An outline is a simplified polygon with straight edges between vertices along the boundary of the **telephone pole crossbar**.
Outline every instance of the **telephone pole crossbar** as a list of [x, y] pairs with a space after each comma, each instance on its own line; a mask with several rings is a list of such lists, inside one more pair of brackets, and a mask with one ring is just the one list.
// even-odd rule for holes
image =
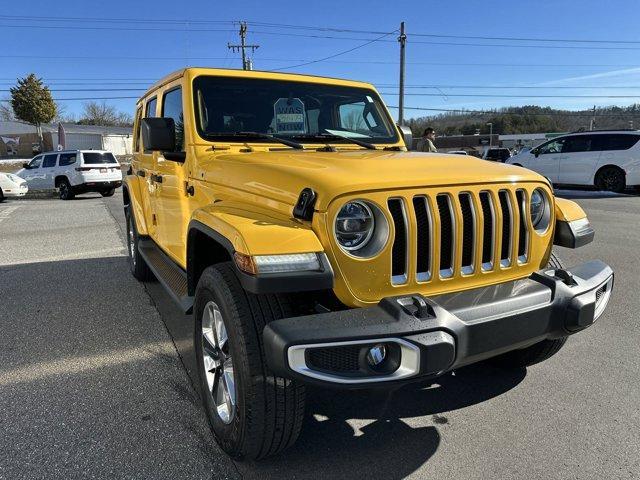
[[252, 70], [252, 62], [250, 58], [246, 54], [246, 50], [250, 49], [252, 53], [260, 46], [255, 44], [247, 45], [246, 40], [247, 26], [246, 22], [240, 22], [240, 28], [239, 32], [240, 38], [240, 45], [235, 45], [228, 43], [228, 48], [234, 52], [241, 52], [242, 56], [242, 60], [243, 70]]

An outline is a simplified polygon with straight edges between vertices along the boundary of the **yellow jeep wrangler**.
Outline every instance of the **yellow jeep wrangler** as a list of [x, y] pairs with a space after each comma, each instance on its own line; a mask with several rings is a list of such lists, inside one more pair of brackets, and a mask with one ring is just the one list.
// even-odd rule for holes
[[296, 441], [303, 421], [305, 384], [339, 388], [391, 387], [436, 377], [470, 363], [492, 358], [504, 365], [521, 368], [546, 359], [560, 350], [568, 336], [589, 327], [605, 310], [613, 287], [613, 271], [597, 259], [566, 270], [552, 252], [553, 244], [576, 249], [592, 240], [594, 233], [583, 210], [573, 202], [555, 198], [548, 180], [524, 168], [464, 156], [409, 152], [411, 133], [395, 124], [375, 88], [367, 83], [311, 76], [249, 71], [189, 68], [171, 74], [152, 86], [136, 104], [134, 158], [123, 187], [131, 271], [140, 281], [155, 275], [186, 313], [193, 312], [193, 334], [202, 400], [217, 441], [232, 457], [258, 459], [278, 452]]

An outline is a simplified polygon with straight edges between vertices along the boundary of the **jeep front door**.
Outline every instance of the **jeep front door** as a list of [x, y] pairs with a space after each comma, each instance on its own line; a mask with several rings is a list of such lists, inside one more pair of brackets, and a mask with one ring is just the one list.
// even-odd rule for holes
[[[141, 193], [146, 226], [150, 237], [156, 240], [157, 228], [157, 218], [155, 208], [155, 198], [156, 182], [154, 181], [155, 169], [155, 155], [152, 151], [146, 150], [141, 137], [140, 124], [138, 121], [136, 133], [137, 137], [137, 149], [136, 157], [138, 161], [135, 173], [139, 178], [140, 192]], [[146, 101], [144, 108], [144, 117], [156, 117], [157, 98], [154, 97]], [[139, 114], [142, 116], [142, 109]]]

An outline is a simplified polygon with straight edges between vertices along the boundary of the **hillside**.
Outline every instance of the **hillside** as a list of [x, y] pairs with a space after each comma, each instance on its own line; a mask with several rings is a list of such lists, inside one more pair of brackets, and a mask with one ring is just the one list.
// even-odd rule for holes
[[581, 129], [589, 129], [590, 119], [595, 118], [594, 128], [600, 129], [629, 128], [632, 120], [634, 128], [640, 128], [640, 103], [625, 107], [612, 106], [595, 108], [595, 116], [592, 109], [579, 111], [556, 110], [550, 107], [529, 106], [517, 107], [508, 107], [491, 111], [458, 111], [412, 119], [408, 122], [415, 135], [421, 135], [425, 127], [430, 126], [436, 129], [438, 135], [474, 134], [478, 128], [483, 133], [488, 133], [487, 122], [493, 123], [493, 132], [499, 134], [532, 133], [574, 131]]

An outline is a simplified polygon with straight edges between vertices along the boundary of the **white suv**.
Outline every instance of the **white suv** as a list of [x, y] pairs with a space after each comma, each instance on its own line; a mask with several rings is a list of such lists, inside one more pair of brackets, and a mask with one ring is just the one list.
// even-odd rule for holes
[[520, 153], [510, 158], [506, 162], [531, 169], [546, 177], [554, 184], [588, 186], [594, 186], [599, 189], [617, 192], [622, 192], [628, 187], [640, 187], [640, 130], [611, 130], [609, 131], [592, 131], [569, 134], [555, 138], [529, 151]]
[[107, 151], [93, 150], [65, 150], [65, 151], [45, 153], [34, 157], [29, 163], [25, 163], [17, 175], [26, 180], [30, 189], [49, 189], [58, 188], [61, 199], [66, 200], [73, 198], [77, 194], [96, 191], [106, 197], [113, 195], [116, 188], [122, 186], [122, 174], [120, 165], [112, 153]]

